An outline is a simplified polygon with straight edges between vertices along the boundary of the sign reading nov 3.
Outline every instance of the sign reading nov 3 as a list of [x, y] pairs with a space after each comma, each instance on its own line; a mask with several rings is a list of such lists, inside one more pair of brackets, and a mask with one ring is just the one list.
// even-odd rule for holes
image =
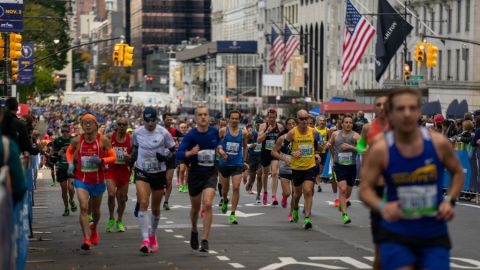
[[23, 32], [23, 1], [13, 1], [3, 1], [0, 4], [0, 32]]

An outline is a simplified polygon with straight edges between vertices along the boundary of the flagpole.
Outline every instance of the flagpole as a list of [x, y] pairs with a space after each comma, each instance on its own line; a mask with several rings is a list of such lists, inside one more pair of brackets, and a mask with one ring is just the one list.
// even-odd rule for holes
[[432, 33], [432, 34], [437, 35], [439, 35], [436, 32], [425, 23], [421, 20], [419, 20], [419, 17], [414, 14], [410, 9], [399, 0], [396, 0], [396, 2], [406, 9], [413, 17], [420, 21], [420, 23]]

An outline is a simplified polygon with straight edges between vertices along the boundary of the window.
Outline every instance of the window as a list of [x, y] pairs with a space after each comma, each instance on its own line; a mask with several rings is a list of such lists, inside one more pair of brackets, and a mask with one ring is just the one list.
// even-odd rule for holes
[[418, 15], [417, 13], [417, 18], [415, 20], [415, 25], [416, 23], [415, 28], [416, 34], [418, 37], [419, 33], [419, 25], [420, 17], [419, 19]]
[[433, 8], [431, 10], [430, 16], [431, 14], [430, 18], [431, 16], [431, 27], [434, 32], [435, 30], [435, 12]]
[[438, 52], [438, 80], [442, 80], [442, 70], [443, 72], [442, 68], [443, 52], [444, 51], [440, 50]]
[[[423, 7], [423, 16], [422, 20], [423, 20], [426, 25], [427, 23], [427, 8], [425, 7]], [[423, 34], [426, 34], [426, 27], [423, 25], [422, 24]]]
[[452, 79], [451, 72], [451, 50], [447, 50], [447, 80], [451, 80]]
[[457, 0], [457, 33], [460, 32], [461, 26], [461, 0]]
[[468, 81], [469, 79], [469, 50], [470, 49], [466, 48], [464, 50], [464, 55], [463, 55], [465, 62], [465, 67], [464, 71], [465, 77], [465, 81]]
[[471, 2], [470, 0], [466, 0], [466, 2], [465, 7], [466, 5], [465, 12], [466, 12], [465, 15], [465, 31], [469, 31], [470, 29], [470, 2]]
[[448, 16], [446, 17], [448, 17], [447, 22], [447, 33], [451, 33], [452, 31], [452, 9], [450, 8], [448, 8], [447, 11]]
[[455, 80], [459, 81], [460, 79], [460, 49], [457, 49], [456, 52], [456, 75]]
[[443, 34], [443, 6], [444, 5], [440, 4], [439, 21], [439, 34]]

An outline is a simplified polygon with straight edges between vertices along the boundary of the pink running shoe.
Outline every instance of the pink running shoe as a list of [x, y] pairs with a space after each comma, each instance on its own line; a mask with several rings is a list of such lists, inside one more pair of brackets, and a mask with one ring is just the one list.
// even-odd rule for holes
[[149, 236], [150, 252], [152, 253], [156, 253], [158, 250], [158, 246], [157, 239], [156, 235], [151, 235]]
[[203, 218], [205, 215], [205, 211], [203, 208], [201, 211], [201, 217]]
[[286, 208], [287, 204], [287, 197], [282, 197], [281, 204], [282, 207], [285, 208]]
[[289, 213], [288, 218], [290, 222], [294, 222], [293, 221], [292, 213]]
[[178, 177], [176, 180], [176, 186], [179, 186], [181, 181], [180, 180]]
[[263, 205], [267, 205], [268, 203], [268, 193], [266, 192], [264, 192], [263, 197]]
[[140, 247], [140, 252], [144, 253], [145, 254], [149, 253], [150, 251], [149, 245], [149, 241], [148, 240], [144, 240], [141, 246]]
[[335, 199], [334, 203], [334, 207], [338, 207], [339, 205], [339, 200], [337, 199]]
[[91, 235], [90, 240], [93, 245], [98, 245], [99, 241], [99, 238], [97, 230], [96, 230], [92, 228], [91, 231]]

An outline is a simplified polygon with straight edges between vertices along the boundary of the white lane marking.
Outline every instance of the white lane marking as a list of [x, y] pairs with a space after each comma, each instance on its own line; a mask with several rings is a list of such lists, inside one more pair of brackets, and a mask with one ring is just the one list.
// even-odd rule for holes
[[374, 261], [374, 257], [366, 256], [363, 257], [363, 258], [369, 261], [373, 262]]
[[289, 265], [302, 265], [321, 268], [332, 269], [345, 269], [347, 268], [335, 266], [316, 263], [298, 261], [292, 257], [279, 257], [280, 262], [271, 264], [264, 267], [260, 268], [260, 270], [274, 270], [281, 269]]
[[211, 254], [219, 254], [217, 252], [213, 250], [209, 250], [208, 253]]
[[165, 229], [165, 232], [169, 233], [173, 233], [173, 230], [169, 229]]
[[[464, 258], [452, 257], [451, 260], [450, 267], [454, 268], [467, 269], [480, 269], [480, 262], [477, 260], [470, 259]], [[452, 262], [455, 261], [470, 264], [469, 266], [464, 265], [460, 265], [456, 263]]]
[[230, 263], [228, 264], [237, 269], [244, 268], [245, 268], [245, 266], [241, 264], [237, 263]]
[[167, 221], [164, 223], [169, 224], [173, 224], [175, 222], [171, 221]]
[[462, 203], [456, 203], [459, 205], [470, 207], [476, 208], [480, 208], [480, 206], [479, 205], [475, 205]]
[[162, 220], [169, 219], [166, 217], [161, 216], [160, 219]]
[[191, 242], [189, 241], [185, 241], [183, 242], [189, 244]]
[[174, 235], [175, 238], [186, 238], [182, 235]]
[[[237, 217], [243, 218], [248, 217], [250, 217], [262, 215], [265, 213], [245, 213], [241, 211], [237, 210], [235, 213]], [[223, 216], [227, 216], [231, 215], [227, 213], [225, 214], [212, 214], [214, 215]]]
[[218, 259], [221, 261], [229, 261], [230, 259], [226, 256], [217, 256], [217, 260]]
[[368, 265], [353, 258], [349, 257], [307, 257], [311, 260], [333, 261], [339, 260], [354, 267], [358, 269], [371, 269], [371, 266]]

